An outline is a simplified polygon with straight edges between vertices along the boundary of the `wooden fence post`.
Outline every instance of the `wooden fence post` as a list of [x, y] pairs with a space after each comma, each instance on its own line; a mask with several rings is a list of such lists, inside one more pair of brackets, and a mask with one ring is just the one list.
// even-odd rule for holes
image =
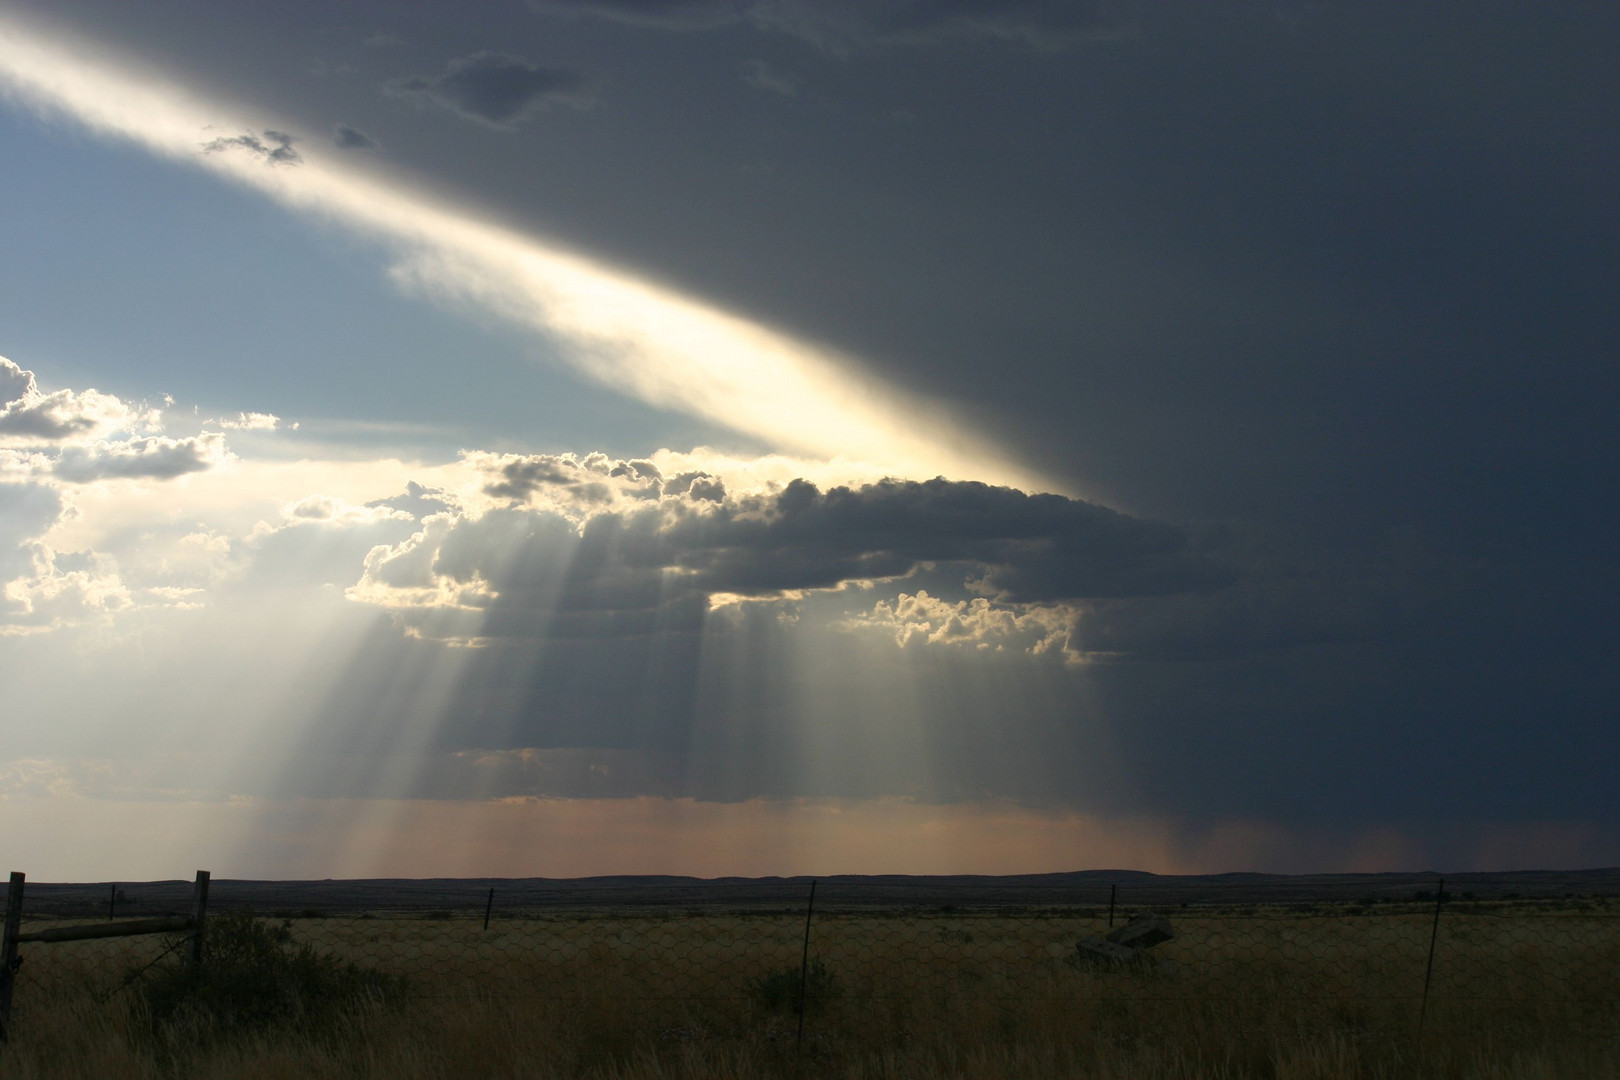
[[9, 1041], [10, 1021], [14, 976], [20, 961], [18, 949], [25, 877], [22, 872], [11, 872], [8, 887], [3, 936], [0, 940], [0, 1042]]
[[1416, 1038], [1420, 1050], [1429, 999], [1433, 965], [1442, 908], [1445, 898], [1444, 894], [1445, 880], [1440, 878], [1438, 885], [1425, 973]]
[[802, 1049], [805, 1014], [807, 1010], [808, 968], [808, 958], [814, 902], [817, 881], [812, 880], [807, 906], [801, 965], [801, 973], [798, 1000], [798, 1023], [796, 1039], [796, 1049]]
[[192, 926], [188, 952], [188, 961], [194, 969], [200, 964], [202, 955], [210, 878], [210, 872], [200, 869], [196, 874], [192, 906], [191, 919]]

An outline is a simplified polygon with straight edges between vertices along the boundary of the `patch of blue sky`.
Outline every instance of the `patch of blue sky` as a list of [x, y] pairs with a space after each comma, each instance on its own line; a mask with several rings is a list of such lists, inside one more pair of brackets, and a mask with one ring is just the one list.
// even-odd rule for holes
[[752, 450], [748, 439], [693, 418], [648, 406], [585, 380], [547, 354], [544, 343], [502, 324], [407, 296], [388, 280], [386, 254], [329, 225], [284, 211], [263, 197], [131, 147], [45, 123], [15, 109], [0, 108], [0, 250], [0, 352], [37, 371], [45, 386], [92, 386], [137, 399], [159, 390], [206, 412], [262, 411], [305, 422], [306, 432], [335, 440], [412, 442], [428, 455], [468, 446], [552, 450], [601, 449], [628, 457], [664, 446], [680, 449], [702, 444]]

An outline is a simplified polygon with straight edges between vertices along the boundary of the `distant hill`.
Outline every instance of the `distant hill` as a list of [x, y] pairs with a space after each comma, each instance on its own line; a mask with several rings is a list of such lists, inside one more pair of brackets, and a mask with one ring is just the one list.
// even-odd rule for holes
[[[1328, 903], [1405, 902], [1433, 899], [1439, 873], [1277, 875], [1252, 873], [1174, 876], [1126, 870], [1088, 870], [1063, 873], [1016, 875], [837, 875], [824, 877], [702, 878], [660, 875], [571, 878], [376, 879], [300, 881], [213, 880], [209, 906], [284, 913], [482, 912], [494, 889], [494, 906], [500, 911], [558, 909], [778, 910], [803, 908], [814, 880], [818, 909], [906, 909], [1106, 906], [1112, 890], [1121, 907]], [[29, 917], [105, 915], [115, 887], [119, 917], [185, 911], [193, 888], [187, 880], [150, 882], [28, 883], [24, 911]], [[1620, 867], [1588, 870], [1461, 873], [1444, 875], [1447, 895], [1461, 900], [1548, 899], [1620, 895]]]

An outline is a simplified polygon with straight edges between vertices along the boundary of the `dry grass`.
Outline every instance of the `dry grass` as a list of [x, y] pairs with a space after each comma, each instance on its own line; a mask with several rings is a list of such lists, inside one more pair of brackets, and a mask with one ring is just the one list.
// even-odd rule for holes
[[1177, 917], [1177, 939], [1154, 950], [1159, 962], [1138, 970], [1096, 970], [1072, 963], [1074, 940], [1103, 928], [1094, 918], [985, 915], [832, 915], [817, 921], [812, 951], [832, 975], [834, 996], [812, 1002], [801, 1046], [792, 1007], [770, 1009], [759, 987], [768, 977], [798, 968], [803, 923], [792, 915], [582, 915], [497, 921], [487, 933], [468, 919], [305, 919], [293, 923], [295, 933], [336, 954], [410, 977], [414, 996], [401, 1004], [362, 1003], [322, 1031], [290, 1027], [205, 1038], [153, 1031], [132, 991], [99, 1000], [131, 965], [162, 945], [153, 939], [26, 948], [11, 1044], [0, 1057], [5, 1080], [52, 1077], [417, 1078], [597, 1077], [630, 1080], [825, 1076], [893, 1080], [964, 1077], [1339, 1080], [1367, 1078], [1620, 1078], [1620, 919], [1573, 913], [1448, 915], [1444, 920], [1423, 1041], [1415, 1038], [1430, 926], [1423, 913], [1287, 915]]

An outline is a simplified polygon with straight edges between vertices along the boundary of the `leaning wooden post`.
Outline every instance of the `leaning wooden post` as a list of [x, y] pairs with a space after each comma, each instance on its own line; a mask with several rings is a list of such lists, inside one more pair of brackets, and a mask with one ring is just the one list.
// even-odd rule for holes
[[8, 887], [3, 936], [0, 940], [0, 1042], [8, 1042], [14, 977], [20, 962], [18, 949], [25, 877], [22, 872], [11, 872]]
[[1444, 895], [1444, 878], [1438, 884], [1425, 975], [1416, 1038], [1420, 1048], [1425, 1022], [1431, 982], [1433, 965]]
[[492, 887], [488, 890], [488, 894], [483, 922], [483, 930], [487, 931], [488, 929], [493, 906], [493, 902], [496, 890]]
[[806, 999], [808, 979], [808, 956], [815, 894], [817, 882], [813, 880], [808, 898], [801, 964], [801, 974], [798, 998], [798, 1023], [796, 1039], [796, 1049], [801, 1049], [804, 1027], [804, 1022], [807, 1003]]
[[191, 935], [189, 941], [188, 960], [194, 969], [200, 964], [202, 957], [210, 876], [209, 871], [199, 870], [196, 874], [191, 915]]

